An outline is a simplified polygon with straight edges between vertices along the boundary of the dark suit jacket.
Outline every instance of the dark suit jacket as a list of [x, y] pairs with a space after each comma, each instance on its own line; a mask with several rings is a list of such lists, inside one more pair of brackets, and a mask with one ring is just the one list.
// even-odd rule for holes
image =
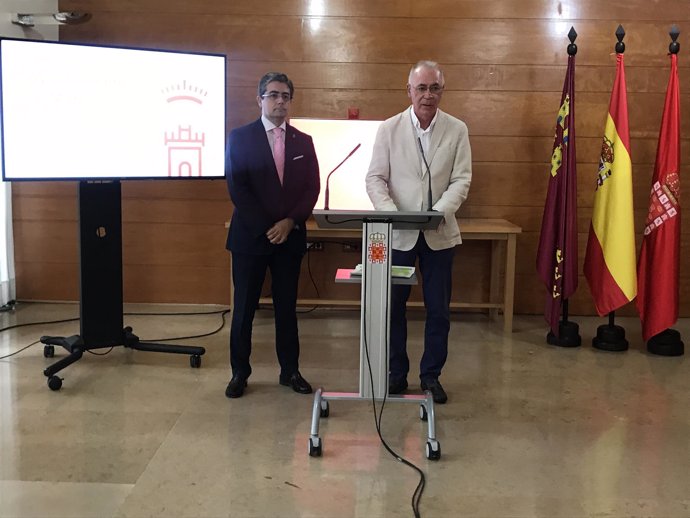
[[[231, 198], [235, 207], [228, 235], [226, 248], [234, 252], [250, 254], [270, 254], [275, 246], [285, 246], [297, 253], [303, 253], [306, 248], [306, 235], [305, 222], [311, 214], [320, 191], [319, 167], [311, 136], [297, 130], [288, 124], [286, 127], [284, 181], [280, 183], [265, 129], [260, 118], [254, 122], [232, 130], [229, 136], [226, 152], [226, 177]], [[295, 221], [296, 227], [290, 234], [286, 243], [282, 245], [272, 245], [264, 234], [274, 223], [288, 217]]]

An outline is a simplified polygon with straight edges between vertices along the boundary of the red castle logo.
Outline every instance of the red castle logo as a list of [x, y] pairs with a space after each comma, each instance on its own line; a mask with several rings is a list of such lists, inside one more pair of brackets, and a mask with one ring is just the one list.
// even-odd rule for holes
[[181, 84], [170, 85], [162, 90], [163, 95], [166, 96], [166, 102], [171, 103], [181, 101], [190, 101], [198, 104], [202, 104], [204, 99], [207, 95], [207, 91], [200, 87], [190, 84], [189, 85], [185, 79]]
[[193, 112], [200, 108], [197, 105], [202, 105], [208, 93], [204, 88], [193, 84], [185, 79], [180, 83], [173, 84], [160, 90], [165, 100], [177, 120], [177, 128], [173, 131], [166, 131], [164, 135], [164, 145], [167, 149], [168, 176], [202, 176], [202, 149], [205, 144], [205, 132], [192, 129], [194, 118], [189, 119], [190, 113], [181, 105], [177, 108], [172, 107], [181, 103], [192, 103]]
[[168, 148], [168, 176], [202, 176], [202, 156], [201, 149], [204, 145], [204, 134], [193, 133], [190, 126], [185, 127], [179, 126], [176, 134], [173, 132], [165, 134], [165, 144]]

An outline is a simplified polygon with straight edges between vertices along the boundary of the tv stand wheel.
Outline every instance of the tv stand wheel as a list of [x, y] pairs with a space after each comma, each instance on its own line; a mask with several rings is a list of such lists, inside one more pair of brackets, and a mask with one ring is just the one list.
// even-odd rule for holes
[[62, 379], [57, 376], [54, 375], [49, 377], [47, 381], [48, 385], [48, 387], [53, 391], [59, 391], [62, 385]]
[[54, 357], [54, 346], [52, 345], [45, 345], [44, 348], [43, 354], [45, 358], [50, 358]]
[[193, 368], [199, 368], [201, 365], [201, 356], [199, 355], [194, 355], [190, 356], [190, 366]]

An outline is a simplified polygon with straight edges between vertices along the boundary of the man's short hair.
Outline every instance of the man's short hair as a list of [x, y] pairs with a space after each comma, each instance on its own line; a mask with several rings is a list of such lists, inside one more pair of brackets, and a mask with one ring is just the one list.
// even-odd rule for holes
[[436, 62], [428, 60], [422, 60], [416, 63], [410, 70], [408, 77], [408, 83], [410, 83], [413, 75], [417, 69], [422, 68], [429, 68], [438, 71], [442, 87], [445, 83], [445, 80], [443, 72], [439, 64]]
[[266, 90], [268, 83], [276, 81], [285, 84], [289, 87], [290, 95], [291, 99], [294, 95], [294, 87], [292, 82], [286, 74], [277, 72], [268, 72], [260, 79], [258, 87], [258, 94], [261, 98], [266, 92]]

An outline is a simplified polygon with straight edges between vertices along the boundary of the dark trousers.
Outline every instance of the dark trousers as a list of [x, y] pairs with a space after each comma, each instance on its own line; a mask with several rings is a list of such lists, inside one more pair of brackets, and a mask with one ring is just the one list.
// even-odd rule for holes
[[230, 342], [230, 356], [232, 372], [248, 378], [251, 373], [250, 358], [252, 342], [252, 325], [265, 277], [267, 268], [271, 270], [271, 288], [274, 308], [275, 324], [275, 345], [282, 375], [288, 376], [298, 370], [299, 344], [296, 308], [297, 293], [300, 270], [303, 254], [288, 251], [287, 247], [280, 245], [275, 247], [271, 255], [252, 255], [232, 252], [232, 272], [234, 287], [234, 295]]
[[[452, 270], [454, 247], [441, 250], [432, 250], [428, 246], [421, 231], [418, 240], [414, 247], [408, 251], [392, 250], [392, 265], [413, 266], [418, 257], [422, 281], [423, 295], [426, 314], [423, 355], [420, 362], [420, 379], [425, 381], [438, 378], [447, 359], [448, 345], [448, 338], [450, 327], [450, 312], [449, 308], [452, 284]], [[407, 333], [406, 304], [411, 291], [411, 285], [393, 285], [391, 295], [390, 368], [390, 379], [404, 379], [409, 371], [409, 361], [406, 349]]]

